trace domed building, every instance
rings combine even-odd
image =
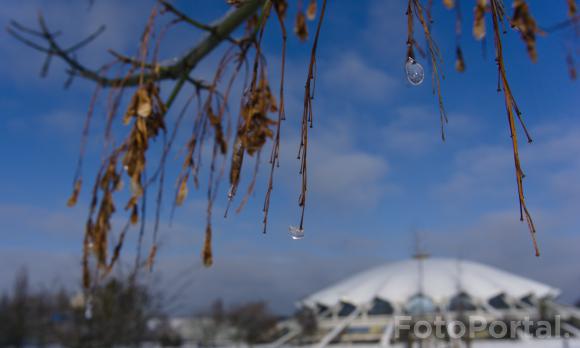
[[[441,258],[430,258],[422,253],[412,259],[385,264],[352,276],[317,292],[301,300],[298,305],[304,315],[311,320],[286,321],[288,333],[272,345],[311,345],[316,347],[354,345],[417,347],[480,347],[508,345],[512,347],[580,347],[580,310],[558,304],[555,300],[561,292],[554,287],[476,262]]]

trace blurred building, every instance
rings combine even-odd
[[[314,320],[303,322],[293,319],[280,324],[286,334],[269,346],[300,346],[307,345],[317,347],[355,345],[359,346],[434,347],[580,347],[580,309],[556,303],[560,291],[554,287],[479,263],[463,260],[432,258],[420,253],[413,259],[385,264],[355,275],[319,291],[301,300],[298,304],[302,311],[310,314]],[[468,331],[462,334],[459,323],[464,323]],[[469,324],[479,324],[476,330],[470,330]],[[436,325],[440,325],[441,332],[435,332]],[[506,333],[501,332],[504,324],[507,328]],[[432,332],[427,331],[430,324]],[[476,319],[480,322],[469,323]]]

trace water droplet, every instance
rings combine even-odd
[[[406,71],[408,82],[414,86],[420,85],[424,79],[424,70],[421,64],[417,63],[413,58],[409,57],[404,67]]]
[[[292,238],[292,239],[297,240],[303,239],[304,237],[304,229],[302,228],[291,226],[289,228],[289,232]]]

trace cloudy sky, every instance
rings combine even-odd
[[[481,261],[562,288],[564,302],[580,298],[580,87],[568,78],[565,57],[569,36],[566,31],[538,38],[539,60],[532,65],[515,31],[505,37],[506,63],[512,88],[535,142],[521,145],[527,201],[537,226],[542,257],[535,258],[526,225],[519,221],[511,146],[502,95],[496,93],[497,73],[490,41],[486,55],[470,34],[471,6],[464,6],[465,27],[462,42],[468,70],[462,75],[453,70],[455,42],[453,14],[436,1],[434,33],[443,55],[445,78],[443,92],[449,119],[445,144],[440,139],[438,108],[428,79],[418,87],[409,86],[404,75],[406,23],[403,0],[359,1],[330,1],[319,47],[314,127],[310,132],[309,197],[303,241],[290,240],[287,227],[298,224],[299,165],[296,159],[303,90],[310,46],[290,37],[287,76],[287,119],[283,126],[281,167],[277,173],[268,234],[262,234],[261,212],[267,177],[265,169],[259,177],[256,192],[243,212],[221,219],[226,193],[224,184],[215,211],[215,265],[209,270],[199,265],[205,214],[204,190],[190,196],[169,227],[169,205],[164,207],[161,234],[162,245],[155,274],[148,277],[156,288],[180,298],[172,307],[183,314],[200,309],[219,296],[229,303],[259,299],[268,300],[276,311],[291,312],[294,302],[313,291],[369,266],[411,257],[416,234],[426,249],[433,255]],[[75,285],[79,282],[81,241],[89,196],[84,190],[77,208],[66,208],[79,148],[81,130],[93,86],[77,79],[70,90],[63,90],[64,66],[56,62],[45,80],[38,77],[44,58],[4,33],[0,34],[0,109],[0,152],[3,162],[0,174],[0,289],[9,289],[16,271],[26,266],[36,286]],[[97,0],[89,10],[88,1],[6,1],[0,14],[2,27],[12,19],[34,26],[37,10],[42,10],[51,28],[62,30],[61,41],[73,43],[106,23],[107,32],[79,55],[91,67],[107,61],[106,48],[133,54],[152,2]],[[199,40],[200,33],[184,26],[169,34],[162,50],[162,58],[172,58]],[[272,21],[263,43],[274,86],[278,83],[281,58],[280,32]],[[531,1],[530,5],[540,25],[547,27],[566,17],[565,1]],[[177,2],[183,9],[208,22],[220,17],[227,9],[224,1],[200,0]],[[98,166],[102,148],[102,133],[97,124],[104,117],[101,112],[90,140],[84,171],[88,182]],[[179,143],[171,157],[167,190],[173,190],[181,159]],[[208,78],[220,56],[220,49],[196,69],[195,76]],[[133,229],[123,263],[129,265],[135,250],[130,248],[138,232]],[[296,1],[291,1],[290,19],[296,11]],[[420,58],[428,72],[429,64]]]

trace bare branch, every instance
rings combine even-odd
[[[198,29],[206,31],[210,33],[216,33],[216,26],[207,25],[196,20],[188,16],[184,13],[173,6],[172,4],[165,0],[158,0],[163,5],[165,10],[174,14],[179,20],[187,23],[193,26]],[[227,35],[226,39],[233,43],[238,43],[238,41],[234,39]]]
[[[8,27],[7,31],[18,40],[35,49],[60,58],[66,63],[75,74],[95,82],[104,87],[136,86],[142,81],[158,81],[172,79],[181,79],[184,83],[189,74],[203,58],[211,52],[223,41],[228,39],[230,34],[242,23],[257,11],[265,0],[247,0],[243,5],[226,15],[210,32],[199,44],[193,47],[181,58],[173,64],[166,66],[160,66],[155,70],[143,74],[138,73],[122,78],[109,78],[100,74],[97,70],[93,70],[83,65],[70,55],[72,51],[84,46],[102,32],[101,28],[91,36],[68,49],[64,49],[56,42],[55,37],[48,29],[42,15],[39,16],[39,23],[42,37],[49,45],[48,49],[29,40],[16,33],[20,26]],[[26,30],[32,33],[40,34],[32,30]]]

